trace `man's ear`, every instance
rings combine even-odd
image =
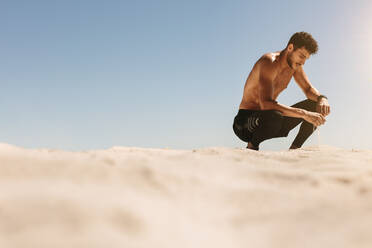
[[[287,48],[288,52],[292,52],[294,48],[293,44],[291,43],[290,43]]]

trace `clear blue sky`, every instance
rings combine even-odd
[[[214,146],[241,147],[246,146],[232,132],[232,122],[239,105],[245,80],[256,60],[264,53],[283,49],[294,32],[301,31],[310,32],[319,43],[319,52],[307,61],[305,69],[313,85],[323,94],[328,95],[332,110],[326,125],[320,128],[320,143],[347,148],[372,148],[372,117],[370,108],[372,97],[372,32],[369,28],[372,24],[372,4],[368,1],[215,1],[170,1],[99,1],[89,0],[35,1],[1,1],[0,6],[0,84],[0,142],[31,148],[48,148],[74,150],[102,149],[114,146],[164,147],[188,149]],[[293,80],[287,90],[280,95],[279,102],[289,105],[306,98]],[[295,134],[296,130],[287,137],[263,142],[261,148],[277,150],[287,149]],[[318,143],[316,134],[304,145],[313,145]]]

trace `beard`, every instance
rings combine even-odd
[[[290,55],[288,55],[287,58],[287,62],[288,66],[292,69],[294,69],[293,66],[293,60],[292,60]]]

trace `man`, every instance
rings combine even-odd
[[[291,130],[301,123],[300,130],[292,144],[290,149],[300,148],[306,140],[314,131],[316,127],[325,123],[325,118],[330,112],[330,107],[326,96],[320,94],[318,90],[313,87],[305,73],[303,67],[306,61],[311,55],[316,53],[318,49],[317,43],[309,33],[303,32],[296,32],[290,39],[285,49],[279,52],[269,53],[265,54],[256,62],[245,83],[243,96],[238,113],[234,119],[233,128],[235,134],[242,140],[248,143],[247,148],[255,150],[259,150],[259,144],[265,140],[277,137],[287,137],[290,130]],[[290,107],[279,103],[276,100],[278,96],[288,85],[293,77],[308,99],[295,104]]]

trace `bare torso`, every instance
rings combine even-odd
[[[245,83],[243,97],[239,107],[239,109],[245,109],[260,110],[261,108],[259,102],[259,94],[260,82],[259,78],[260,72],[261,61],[264,60],[270,59],[274,66],[277,66],[278,70],[280,69],[279,58],[280,52],[273,53],[268,53],[264,55],[257,61],[249,75]],[[289,67],[284,70],[278,71],[273,81],[273,100],[276,100],[278,96],[288,85],[295,71]]]

